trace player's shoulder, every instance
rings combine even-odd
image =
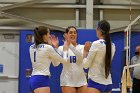
[[[53,49],[53,47],[51,45],[47,44],[39,44],[37,47],[37,49]]]
[[[35,44],[32,44],[30,47],[30,49],[35,49],[36,48]]]
[[[94,42],[93,40],[92,45],[97,45],[98,46],[106,43],[105,42],[105,41],[101,39],[95,41]]]
[[[63,45],[62,45],[57,48],[63,48]]]
[[[51,45],[47,44],[43,44],[44,48],[49,49],[53,49],[53,47]]]
[[[82,44],[77,44],[77,47],[84,47],[84,45]]]
[[[84,48],[84,45],[80,44],[77,44],[76,48],[79,49],[79,50]]]
[[[115,43],[113,42],[110,43],[115,46]]]
[[[137,56],[133,56],[132,59],[133,60],[137,59]]]
[[[114,48],[115,46],[116,48],[115,43],[111,42],[111,44]]]
[[[58,47],[58,50],[62,51],[63,49],[63,45],[62,45]]]

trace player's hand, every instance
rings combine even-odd
[[[66,32],[63,36],[64,36],[64,42],[67,42],[67,46],[69,46],[71,43],[70,38]]]
[[[47,43],[52,46],[51,36],[49,36],[49,39]]]
[[[63,41],[64,43],[63,47],[63,51],[67,51],[69,48],[67,42],[68,41]]]
[[[87,57],[89,50],[91,46],[91,42],[87,41],[87,43],[86,41],[84,47],[83,56],[84,58]]]
[[[56,36],[52,34],[51,37],[51,41],[52,45],[54,48],[58,48],[58,45],[59,41],[57,36],[56,38]]]
[[[87,41],[86,43],[85,41],[84,50],[84,51],[89,52],[89,50],[91,46],[91,42]]]
[[[64,37],[63,43],[64,41],[63,50],[63,51],[67,51],[68,50],[70,43],[71,45],[70,40],[67,34],[66,33],[63,35]]]

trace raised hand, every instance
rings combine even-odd
[[[83,54],[84,57],[87,57],[89,50],[91,46],[91,42],[87,41],[88,42],[85,42]]]
[[[56,38],[56,36],[52,34],[51,37],[51,42],[53,47],[58,48],[58,45],[59,41],[57,36]]]
[[[63,50],[66,51],[68,50],[70,43],[71,45],[70,40],[67,34],[66,33],[62,36],[64,36],[64,41],[63,39],[64,45],[63,46]]]
[[[86,43],[85,41],[84,50],[84,51],[89,52],[90,46],[91,46],[91,42],[87,41]]]
[[[51,37],[50,35],[48,42],[49,45],[52,45]]]
[[[64,41],[67,42],[68,47],[71,43],[70,38],[67,34],[66,32],[63,36],[64,36]]]

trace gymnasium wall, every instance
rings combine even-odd
[[[19,36],[17,35],[12,36],[12,37],[8,35],[9,36],[3,35],[5,34],[0,33],[0,65],[3,67],[0,67],[1,71],[0,72],[0,93],[18,93],[18,82],[19,66]]]

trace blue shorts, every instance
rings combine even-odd
[[[88,87],[94,88],[97,89],[102,92],[111,92],[112,90],[112,86],[113,88],[112,84],[106,85],[101,84],[97,83],[90,79],[88,79]]]
[[[34,75],[33,77],[32,75],[29,81],[29,83],[31,91],[33,91],[38,88],[43,87],[49,87],[49,76],[38,75]]]

